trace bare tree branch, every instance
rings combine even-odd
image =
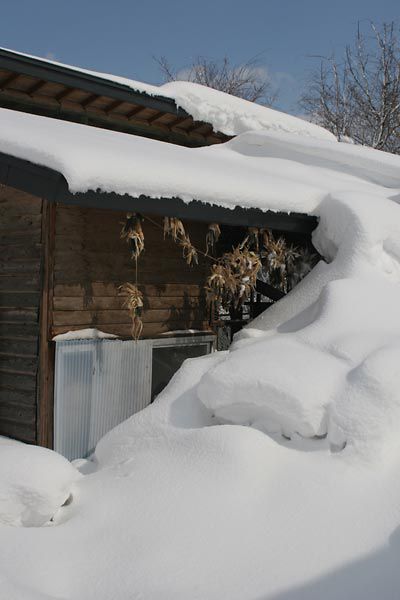
[[[301,106],[313,120],[330,130],[340,139],[346,136],[350,137],[357,143],[394,153],[400,153],[400,49],[398,39],[398,28],[394,22],[386,23],[379,27],[370,21],[368,35],[358,27],[353,44],[346,47],[342,62],[337,62],[334,56],[320,59],[319,68],[312,75],[308,89],[301,99]]]
[[[209,59],[201,56],[196,57],[189,67],[179,69],[173,68],[167,58],[163,56],[159,58],[155,57],[165,81],[184,80],[201,84],[253,102],[267,105],[271,105],[276,101],[277,93],[268,77],[266,72],[260,65],[256,59],[252,59],[241,65],[233,65],[227,55],[220,60]]]

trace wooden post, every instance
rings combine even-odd
[[[54,344],[50,338],[52,322],[54,273],[54,253],[56,205],[43,199],[42,218],[42,269],[41,292],[40,319],[39,358],[38,390],[37,407],[37,440],[38,444],[49,448],[53,448],[53,416],[54,400],[53,396],[54,382],[54,363],[55,353]]]

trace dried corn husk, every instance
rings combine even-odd
[[[289,275],[295,267],[296,259],[300,256],[298,248],[292,245],[288,245],[283,237],[276,239],[269,230],[263,230],[263,245],[266,251],[266,261],[265,265],[270,283],[279,287],[286,293],[288,290],[288,281]]]
[[[211,255],[215,255],[215,248],[221,234],[220,226],[216,223],[212,223],[208,226],[208,230],[206,236],[206,256],[210,251]]]
[[[143,327],[143,323],[140,317],[136,316],[135,315],[132,319],[132,330],[131,328],[132,338],[136,341],[138,341],[142,333]]]
[[[256,251],[254,252],[259,252],[259,229],[255,227],[248,227],[248,242],[247,244],[250,249]]]
[[[141,224],[144,218],[138,213],[127,213],[126,221],[121,231],[121,238],[125,238],[130,247],[132,258],[137,259],[144,250],[144,235]]]
[[[140,317],[143,309],[143,295],[136,285],[130,283],[126,283],[119,287],[120,292],[127,296],[124,305],[129,311],[132,322],[132,336],[136,341],[140,337],[143,327],[143,325]]]
[[[189,266],[193,266],[194,264],[198,265],[198,255],[195,247],[191,244],[190,239],[187,234],[184,239],[180,240],[179,243],[183,250],[183,256]]]
[[[193,266],[194,264],[198,264],[198,255],[196,249],[191,243],[189,235],[185,231],[184,226],[180,219],[173,217],[164,217],[164,237],[169,236],[182,247],[183,257],[189,266]]]
[[[229,253],[225,253],[218,262],[218,263],[212,266],[211,273],[206,282],[206,295],[208,303],[214,303],[228,310],[231,305],[239,307],[249,298],[251,293],[255,288],[257,278],[257,274],[261,267],[261,262],[258,256],[242,244]]]
[[[186,233],[183,224],[181,220],[175,217],[164,217],[164,238],[170,236],[175,242],[186,237]]]

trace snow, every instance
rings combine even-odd
[[[187,361],[154,403],[112,430],[98,444],[93,458],[72,466],[52,463],[25,485],[39,494],[14,492],[30,473],[16,454],[16,446],[0,445],[2,515],[22,526],[25,497],[39,499],[37,526],[52,515],[51,526],[22,527],[0,526],[0,590],[7,598],[83,600],[169,599],[292,600],[398,600],[400,585],[400,492],[399,467],[400,389],[398,383],[400,349],[400,158],[353,145],[275,131],[245,133],[225,145],[198,150],[179,148],[97,129],[0,111],[0,150],[61,170],[73,191],[97,188],[157,196],[178,195],[189,201],[193,198],[232,207],[236,205],[286,211],[302,211],[320,217],[312,241],[325,259],[289,294],[240,332],[230,350]],[[149,166],[158,162],[158,182],[153,181]],[[54,501],[49,509],[43,497],[49,488]],[[54,495],[59,475],[64,494]],[[23,447],[35,463],[36,449]],[[61,506],[70,492],[73,501]],[[70,469],[81,471],[76,481]]]
[[[237,206],[301,212],[317,215],[317,209],[328,194],[353,191],[359,194],[397,194],[400,186],[400,176],[397,157],[366,148],[322,140],[315,140],[293,134],[264,132],[244,134],[225,144],[204,148],[187,148],[135,136],[4,109],[0,109],[0,151],[56,170],[64,175],[72,192],[83,192],[91,189],[130,195],[136,198],[142,194],[154,198],[170,198],[178,196],[187,203],[194,199],[234,209]],[[156,165],[157,177],[153,177]]]
[[[332,133],[318,126],[302,119],[281,112],[268,107],[253,103],[207,87],[199,84],[183,81],[173,81],[160,86],[161,95],[175,99],[177,106],[184,108],[196,121],[204,121],[212,124],[215,131],[219,131],[229,136],[235,136],[245,132],[265,130],[273,132],[284,132],[324,140],[336,140]]]
[[[79,330],[69,331],[63,334],[59,334],[53,337],[52,340],[57,342],[61,341],[65,341],[81,339],[114,339],[118,337],[114,334],[103,332],[95,328],[88,328]]]
[[[81,68],[42,58],[5,49],[9,52],[65,68],[86,75],[92,76],[125,86],[131,90],[151,96],[173,99],[177,106],[182,108],[196,120],[210,123],[215,130],[230,136],[234,136],[247,131],[257,131],[262,130],[281,131],[318,139],[335,140],[334,136],[325,129],[296,117],[230,95],[195,83],[184,81],[176,81],[157,86],[123,77]]]
[[[10,440],[2,439],[0,446],[0,525],[31,527],[38,527],[49,523],[59,509],[70,496],[73,484],[77,481],[80,475],[65,458],[47,449],[34,446],[30,446]]]

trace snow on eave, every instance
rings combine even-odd
[[[179,200],[187,204],[196,201],[229,209],[257,209],[264,212],[299,213],[318,216],[318,206],[332,192],[341,191],[373,192],[384,187],[389,188],[385,194],[396,194],[400,185],[399,157],[361,147],[281,133],[257,132],[244,134],[227,143],[203,148],[188,148],[145,138],[0,108],[0,152],[48,168],[61,174],[68,184],[69,193],[87,193],[94,189],[98,199],[101,192],[134,198],[154,199],[160,202]],[[109,197],[105,207],[110,208]]]

